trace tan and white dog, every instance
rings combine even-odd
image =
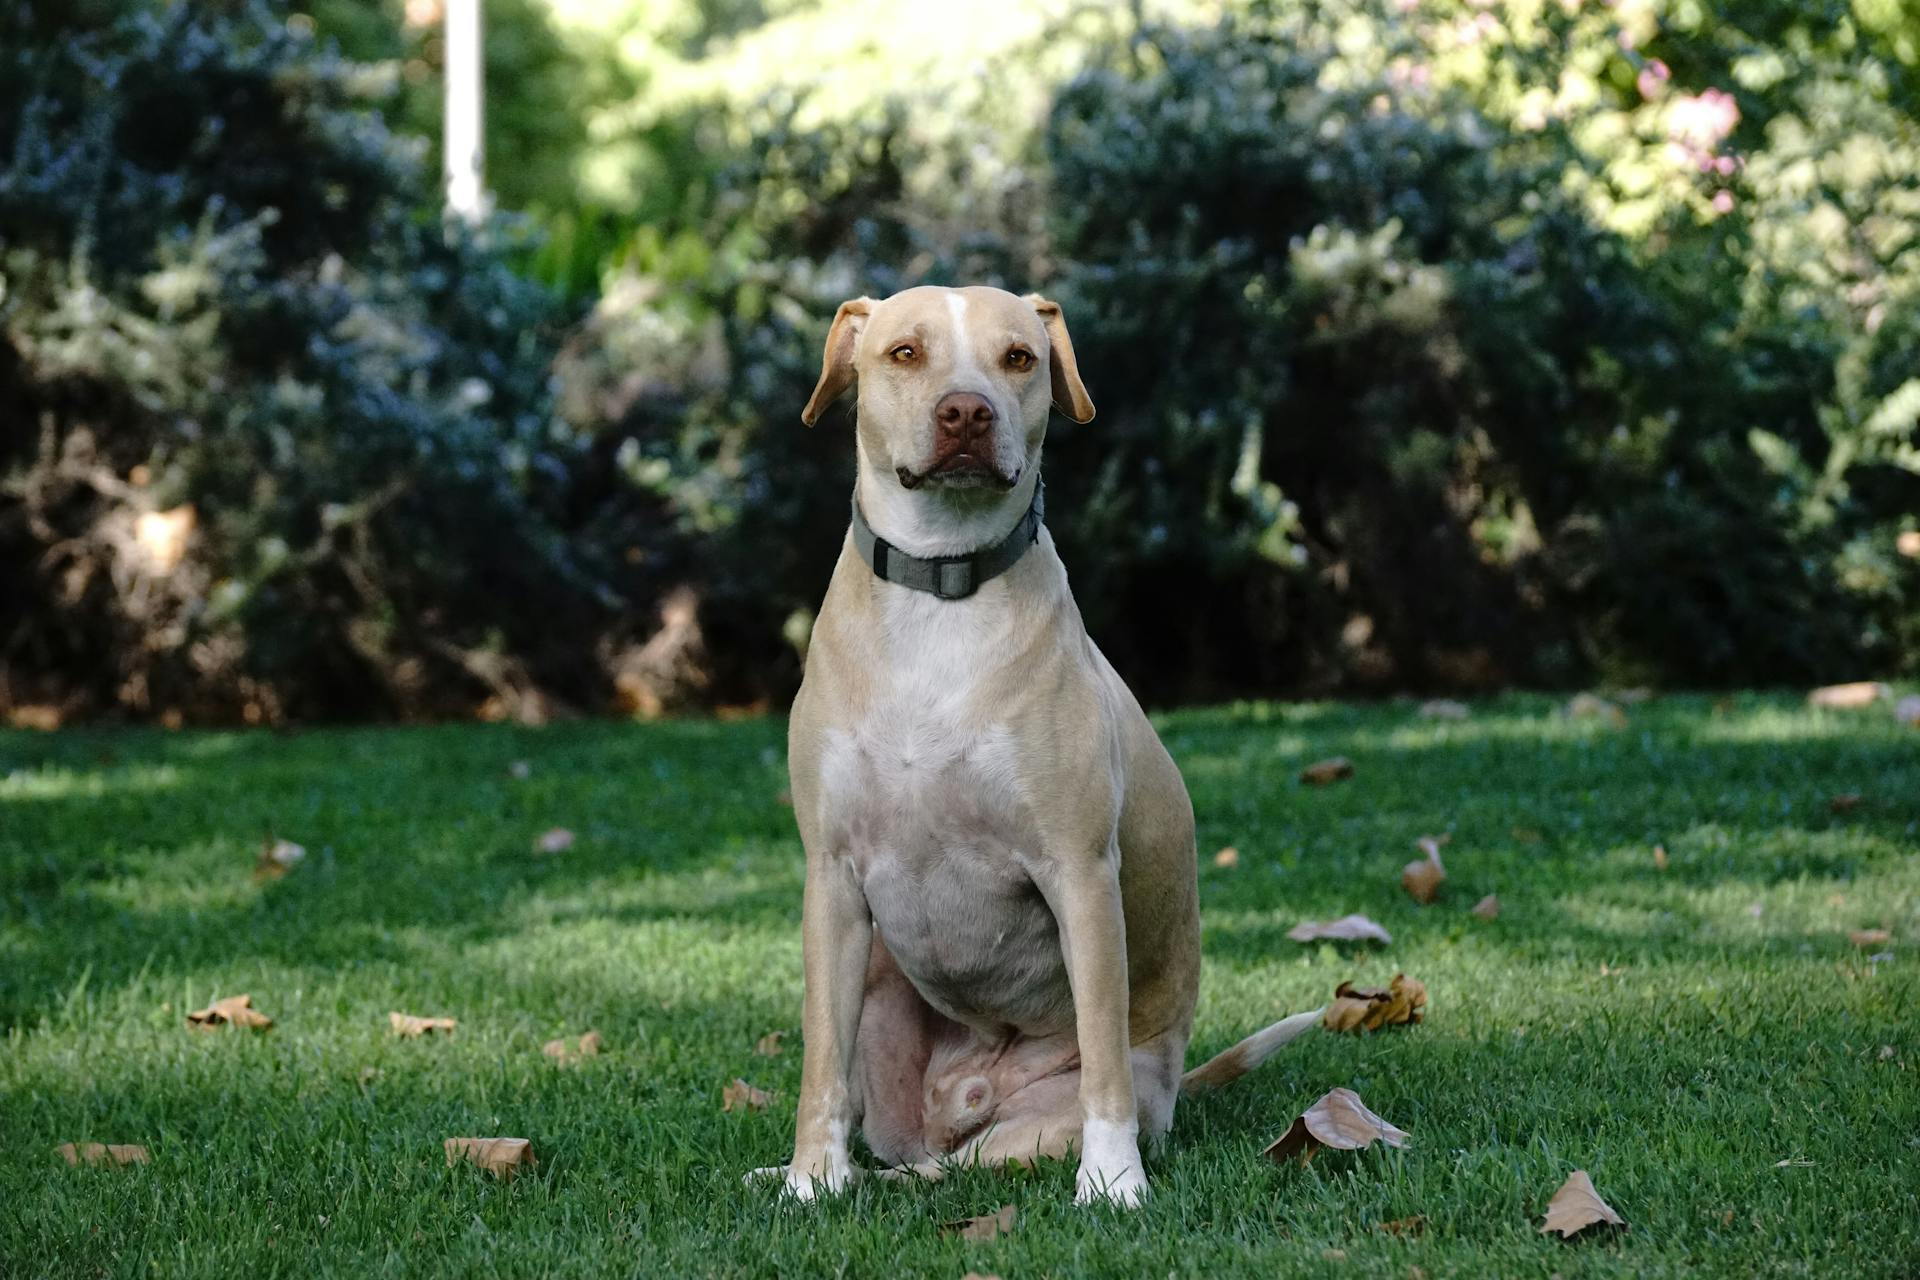
[[[1040,460],[1050,406],[1083,424],[1094,416],[1059,306],[992,288],[925,288],[841,304],[828,336],[821,378],[801,416],[811,426],[843,391],[858,384],[856,513],[814,629],[789,731],[791,797],[805,850],[803,1068],[793,1160],[773,1174],[799,1199],[843,1188],[855,1174],[848,1141],[856,1126],[889,1171],[936,1176],[949,1165],[1080,1155],[1076,1199],[1138,1204],[1148,1188],[1139,1143],[1167,1133],[1181,1091],[1235,1078],[1314,1023],[1315,1013],[1278,1022],[1182,1078],[1200,966],[1194,822],[1182,777],[1133,697],[1087,635],[1038,505]]]

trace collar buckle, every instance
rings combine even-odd
[[[933,579],[933,594],[944,600],[962,599],[974,594],[978,587],[976,568],[973,555],[941,558],[934,562],[936,569]]]

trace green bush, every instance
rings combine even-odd
[[[563,535],[578,447],[553,421],[549,366],[562,318],[547,297],[506,268],[510,227],[467,233],[416,212],[432,199],[432,179],[368,106],[363,71],[285,28],[266,5],[35,4],[13,11],[0,50],[0,418],[0,650],[13,700],[63,700],[86,708],[256,718],[465,711],[489,690],[511,700],[543,685],[583,696],[591,689],[577,654],[605,624],[609,596],[589,558]]]
[[[705,530],[719,589],[753,602],[752,634],[813,603],[836,545],[848,464],[790,427],[836,301],[918,282],[996,281],[1063,300],[1102,416],[1085,428],[1056,422],[1048,447],[1055,527],[1095,634],[1153,698],[1277,690],[1621,681],[1697,684],[1801,680],[1912,664],[1920,605],[1915,562],[1893,551],[1920,504],[1915,485],[1912,377],[1916,150],[1897,53],[1776,5],[1659,26],[1650,12],[1557,7],[1501,18],[1471,4],[1422,6],[1423,25],[1366,3],[1259,6],[1216,26],[1147,28],[1093,44],[1082,71],[1059,89],[1040,136],[1023,142],[991,126],[930,139],[911,100],[858,126],[790,128],[806,99],[785,92],[730,131],[752,139],[719,178],[697,252],[635,258],[653,300],[608,327],[652,334],[658,356],[710,343],[728,377],[655,386],[647,413],[590,427],[620,433],[684,528]],[[1861,174],[1784,178],[1828,151],[1853,155]],[[1756,49],[1778,61],[1783,79],[1757,92]],[[1883,249],[1877,262],[1847,252],[1863,233]],[[1822,191],[1858,202],[1836,219]],[[1837,278],[1880,311],[1832,294]]]

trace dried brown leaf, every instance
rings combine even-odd
[[[1315,786],[1325,786],[1335,782],[1351,778],[1355,771],[1352,762],[1344,757],[1335,757],[1309,764],[1300,772],[1300,782]]]
[[[1233,869],[1239,865],[1240,855],[1236,847],[1228,846],[1221,849],[1215,854],[1212,860],[1213,866],[1222,869]]]
[[[1830,800],[1829,807],[1831,812],[1837,815],[1851,812],[1858,808],[1863,801],[1863,796],[1858,793],[1844,793],[1834,795]]]
[[[570,1045],[565,1037],[547,1041],[542,1047],[542,1053],[562,1065],[569,1065],[582,1058],[597,1056],[603,1039],[598,1031],[589,1031],[578,1038],[576,1047]]]
[[[389,1015],[390,1027],[395,1035],[408,1038],[416,1038],[435,1032],[451,1035],[457,1026],[457,1020],[449,1017],[422,1017],[391,1010]]]
[[[1322,1147],[1356,1151],[1380,1141],[1394,1147],[1405,1147],[1409,1135],[1371,1112],[1352,1090],[1336,1087],[1314,1103],[1277,1139],[1261,1153],[1276,1162],[1283,1162],[1299,1152],[1309,1158]]]
[[[1375,941],[1385,944],[1393,940],[1385,928],[1364,916],[1357,914],[1350,914],[1336,920],[1321,922],[1303,921],[1288,932],[1287,938],[1302,943],[1320,940],[1349,941]]]
[[[1424,1234],[1426,1220],[1423,1215],[1415,1215],[1404,1218],[1377,1223],[1379,1229],[1390,1235],[1401,1237],[1417,1237]]]
[[[1588,1174],[1582,1170],[1575,1170],[1550,1200],[1540,1233],[1556,1232],[1567,1238],[1597,1224],[1625,1227],[1626,1223],[1598,1194]]]
[[[723,1089],[723,1113],[736,1110],[759,1111],[767,1107],[772,1100],[771,1095],[749,1084],[742,1079],[736,1078]]]
[[[1591,693],[1580,693],[1566,703],[1565,714],[1569,719],[1600,719],[1616,729],[1625,728],[1628,722],[1625,711],[1619,705]]]
[[[754,1051],[757,1055],[765,1057],[777,1056],[783,1052],[781,1041],[785,1035],[785,1031],[775,1030],[764,1035],[756,1042]]]
[[[1859,709],[1873,704],[1890,693],[1887,685],[1877,682],[1859,681],[1816,688],[1809,693],[1807,701],[1811,707],[1826,709]]]
[[[963,1240],[982,1242],[990,1241],[1010,1231],[1017,1217],[1017,1208],[1012,1205],[1004,1205],[995,1212],[945,1224],[944,1231],[949,1234],[956,1234]]]
[[[56,1152],[69,1166],[90,1165],[104,1165],[119,1166],[148,1163],[149,1151],[142,1145],[89,1143],[77,1144],[69,1142],[56,1147]]]
[[[1856,947],[1865,948],[1882,945],[1891,941],[1892,935],[1889,930],[1881,928],[1855,930],[1849,933],[1849,939]]]
[[[206,1008],[189,1013],[186,1018],[189,1025],[202,1029],[210,1029],[229,1024],[248,1028],[267,1029],[273,1025],[273,1019],[251,1007],[250,995],[243,994],[216,1000]]]
[[[538,854],[553,855],[565,852],[574,845],[576,837],[570,829],[555,827],[544,832],[534,840],[534,851]]]
[[[1669,856],[1662,845],[1655,845],[1652,857],[1654,868],[1659,871],[1666,871],[1669,866]]]
[[[306,851],[300,844],[282,839],[262,841],[260,854],[256,862],[253,875],[256,882],[265,882],[282,878],[304,859]]]
[[[1484,921],[1493,921],[1500,915],[1501,905],[1497,895],[1488,894],[1471,908],[1471,914]]]
[[[1359,988],[1348,982],[1340,983],[1322,1018],[1323,1025],[1330,1031],[1372,1031],[1394,1025],[1406,1025],[1421,1021],[1427,1000],[1424,984],[1397,973],[1385,988]]]
[[[1417,902],[1425,906],[1435,901],[1446,878],[1446,874],[1439,851],[1446,837],[1421,836],[1416,842],[1426,856],[1421,859],[1408,863],[1403,869],[1401,880],[1403,888]]]
[[[503,1137],[488,1138],[466,1137],[449,1137],[443,1143],[447,1165],[451,1167],[463,1160],[504,1179],[510,1179],[519,1173],[529,1170],[537,1161],[528,1139]]]

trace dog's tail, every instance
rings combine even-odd
[[[1317,1025],[1325,1009],[1317,1009],[1287,1017],[1253,1034],[1184,1075],[1181,1082],[1181,1094],[1186,1095],[1228,1084],[1258,1067],[1277,1051]]]

